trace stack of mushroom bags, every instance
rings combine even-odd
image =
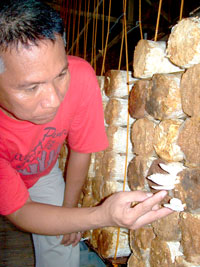
[[[131,128],[131,140],[135,156],[128,165],[128,183],[131,190],[139,190],[156,192],[163,189],[168,190],[168,195],[161,205],[172,208],[175,212],[168,216],[142,228],[130,232],[130,245],[132,253],[128,261],[128,266],[147,267],[169,267],[200,266],[200,18],[189,17],[179,21],[172,29],[167,41],[158,41],[140,40],[135,48],[133,64],[133,76],[138,79],[134,84],[129,95],[129,112],[134,121]]]
[[[125,171],[126,155],[128,164],[134,156],[130,139],[130,127],[135,120],[128,115],[128,89],[127,82],[133,82],[134,80],[130,71],[127,75],[127,71],[115,70],[109,70],[105,75],[97,77],[101,88],[104,110],[105,126],[109,142],[109,146],[105,151],[92,154],[92,161],[90,166],[86,183],[83,192],[83,206],[93,206],[99,203],[114,192],[123,191],[123,187],[126,191],[130,191],[127,181],[127,172]],[[107,227],[102,229],[98,229],[85,233],[85,237],[89,239],[88,241],[98,252],[103,258],[113,258],[115,254],[117,243],[118,228],[114,227]],[[117,251],[117,257],[126,257],[130,255],[129,237],[129,233],[127,229],[120,229],[119,245]],[[127,128],[128,119],[131,125]]]

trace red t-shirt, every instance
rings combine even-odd
[[[82,59],[68,55],[69,69],[71,76],[69,88],[63,101],[53,121],[42,125],[36,125],[29,122],[15,120],[7,116],[0,109],[0,213],[4,215],[10,214],[23,206],[29,197],[28,189],[36,183],[39,178],[49,173],[56,161],[62,145],[66,138],[69,146],[75,151],[85,153],[97,152],[106,148],[108,144],[104,126],[103,110],[100,90],[98,84],[94,71],[90,65]]]

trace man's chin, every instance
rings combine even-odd
[[[55,116],[53,118],[39,119],[31,120],[30,122],[34,123],[32,124],[40,125],[48,123],[54,120]]]
[[[37,124],[45,124],[50,122],[54,120],[55,117],[57,112],[55,112],[51,114],[43,117],[36,117],[31,120],[32,123]]]

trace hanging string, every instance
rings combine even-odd
[[[97,70],[96,63],[96,47],[97,35],[97,31],[98,27],[97,29],[98,23],[98,16],[99,4],[99,0],[97,0],[97,6],[96,17],[95,32],[94,48],[94,69],[96,74],[96,68]]]
[[[107,49],[109,35],[110,21],[111,5],[111,0],[109,0],[109,8],[108,23],[107,32],[106,41],[105,48],[103,54],[103,59],[101,72],[101,76],[103,76],[103,74],[105,71],[105,61]]]
[[[86,34],[86,38],[84,44],[84,59],[86,59],[87,51],[87,42],[88,32],[89,18],[89,12],[90,4],[90,0],[88,0],[88,4],[87,17],[86,32],[85,30]]]
[[[94,40],[92,45],[93,49],[93,56],[91,58],[91,65],[95,64],[94,65],[94,69],[96,73],[96,48],[97,32],[98,19],[99,11],[99,0],[97,0],[97,6],[95,10],[96,10],[95,21],[95,27],[94,36]]]
[[[124,17],[124,28],[125,44],[126,58],[126,62],[127,80],[127,93],[129,96],[129,72],[128,55],[128,49],[127,32],[126,15],[126,0],[123,1]],[[126,145],[126,154],[125,163],[124,178],[123,187],[123,191],[125,191],[126,180],[127,174],[128,156],[128,147],[129,141],[128,143],[129,137],[129,113],[127,108],[127,128]],[[117,240],[115,253],[114,258],[116,260],[118,248],[119,246],[120,228],[118,228],[117,236]],[[113,264],[114,267],[115,267],[119,266],[117,264]]]
[[[157,41],[157,37],[159,25],[160,16],[162,3],[162,0],[160,0],[159,3],[159,7],[157,19],[156,28],[155,34],[154,41]]]
[[[102,20],[102,48],[101,49],[103,55],[104,47],[104,20],[105,6],[105,0],[103,0],[103,4],[102,17],[103,15]]]
[[[126,16],[124,22],[125,36],[125,43],[126,59],[126,66],[127,82],[127,94],[129,97],[129,91],[130,93],[129,86],[129,70],[128,53],[128,46],[127,33]],[[126,180],[127,174],[128,155],[128,147],[129,141],[128,143],[129,137],[129,113],[127,108],[127,133],[126,148],[126,152],[125,167],[124,178],[123,191],[125,191]],[[124,7],[124,12],[126,15],[126,0],[124,0],[124,4],[125,8]]]
[[[141,11],[141,0],[139,0],[139,21],[140,33],[141,39],[143,39],[143,35],[142,26]]]
[[[88,19],[88,21],[81,31],[79,35],[79,40],[80,38],[84,33],[87,29],[88,32],[88,26],[91,19]],[[78,37],[73,43],[69,51],[67,52],[70,53],[71,52],[73,48],[76,44]],[[103,0],[100,0],[99,6],[100,6]],[[88,9],[89,7],[89,0],[88,1]],[[86,54],[87,49],[85,52]]]
[[[77,36],[76,51],[75,55],[78,56],[79,54],[79,38],[80,28],[80,24],[81,10],[81,1],[79,0],[79,4],[78,15],[78,21]]]
[[[180,21],[182,19],[183,9],[184,4],[184,0],[181,0],[180,16],[179,19]]]
[[[75,0],[74,4],[73,17],[73,23],[72,38],[72,45],[74,42],[75,37],[75,33],[76,19],[76,11],[75,13],[77,6],[77,0]],[[73,48],[72,46],[71,53],[73,56]]]
[[[93,62],[94,48],[94,42],[95,28],[95,10],[96,0],[94,0],[94,4],[93,19],[93,23],[92,38],[92,45],[91,60],[91,66]]]
[[[119,59],[118,70],[120,70],[121,66],[122,55],[124,42],[124,37],[125,33],[124,28],[124,20],[123,18],[122,32],[122,38],[121,42],[120,55]]]
[[[87,19],[87,0],[85,0],[84,13],[84,25],[86,25]],[[84,31],[84,40],[83,45],[84,43],[83,49],[84,59],[86,59],[86,56],[84,52],[85,50],[86,35],[86,31]]]
[[[68,11],[69,15],[68,18],[68,22],[67,37],[67,54],[69,50],[69,45],[70,35],[70,31],[71,27],[70,26],[71,20],[71,16],[72,4],[72,0],[70,2],[69,10]]]

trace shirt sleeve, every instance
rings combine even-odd
[[[108,142],[105,130],[104,121],[104,116],[101,93],[95,73],[91,66],[86,62],[84,62],[81,67],[76,73],[78,84],[75,85],[75,88],[78,88],[79,92],[79,100],[77,103],[75,115],[72,121],[69,132],[68,137],[68,143],[71,148],[77,152],[88,153],[96,152],[104,149],[108,146]],[[71,77],[73,80],[73,72]]]
[[[11,214],[23,206],[26,202],[29,196],[29,193],[25,185],[17,171],[13,169],[9,162],[4,159],[0,159],[0,214],[5,215]]]

